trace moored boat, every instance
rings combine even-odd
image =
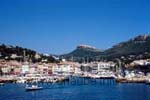
[[[145,84],[150,85],[150,79],[145,82],[147,83]]]

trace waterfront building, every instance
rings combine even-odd
[[[28,74],[29,72],[29,65],[27,64],[23,64],[21,68],[21,73],[24,74]]]
[[[48,75],[52,75],[53,73],[53,67],[57,65],[54,63],[49,63],[48,66]]]
[[[77,63],[73,62],[69,62],[65,61],[67,62],[61,62],[52,66],[52,70],[53,74],[64,74],[68,75],[69,74],[73,74],[78,71],[80,71],[80,65]]]
[[[59,67],[56,63],[55,65],[52,66],[52,73],[55,74],[59,74],[61,71],[60,65]]]
[[[131,65],[150,65],[150,61],[146,60],[136,60],[132,62]]]
[[[95,74],[102,71],[107,71],[108,70],[109,71],[113,68],[115,67],[115,63],[111,62],[91,62],[93,63],[81,64],[81,70],[84,72],[89,72]]]
[[[21,72],[21,65],[19,66],[15,66],[14,70],[14,74],[17,75],[19,75]]]
[[[6,75],[16,75],[20,74],[21,70],[21,63],[20,63],[16,61],[0,61],[0,67],[2,71],[3,74]]]
[[[37,65],[35,64],[30,64],[29,69],[29,73],[32,74],[37,74]]]
[[[48,64],[44,64],[40,63],[37,65],[37,68],[38,74],[43,74],[48,75]]]
[[[90,73],[92,70],[92,66],[89,64],[81,64],[81,70],[82,72],[86,72]]]
[[[10,69],[8,65],[5,65],[1,66],[1,69],[4,75],[9,74],[10,73]]]
[[[74,70],[74,74],[81,74],[82,73],[81,68],[80,66],[75,66]]]
[[[98,65],[98,72],[105,70],[109,70],[114,67],[115,67],[115,64],[111,62],[99,62]]]
[[[71,65],[67,64],[58,64],[54,66],[53,67],[53,74],[70,74],[71,70]]]

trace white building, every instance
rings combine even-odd
[[[73,67],[72,69],[71,65],[67,64],[58,64],[54,66],[53,65],[52,72],[53,70],[53,74],[71,74],[69,73],[73,72]]]
[[[22,65],[21,69],[21,73],[24,74],[29,73],[29,65]]]
[[[74,73],[77,74],[81,74],[82,72],[80,67],[76,66],[74,69]]]
[[[32,74],[37,74],[37,69],[36,65],[30,65],[29,68],[29,73]]]
[[[137,65],[150,65],[150,62],[145,60],[136,60],[132,62],[132,64]]]
[[[98,65],[98,71],[109,70],[113,67],[115,66],[115,64],[111,62],[99,62]]]

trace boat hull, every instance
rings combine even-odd
[[[26,91],[33,91],[42,90],[44,88],[40,87],[36,88],[26,87]]]

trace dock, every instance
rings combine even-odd
[[[129,78],[131,79],[125,78],[118,78],[116,79],[115,79],[117,83],[146,83],[147,80],[144,78]]]

